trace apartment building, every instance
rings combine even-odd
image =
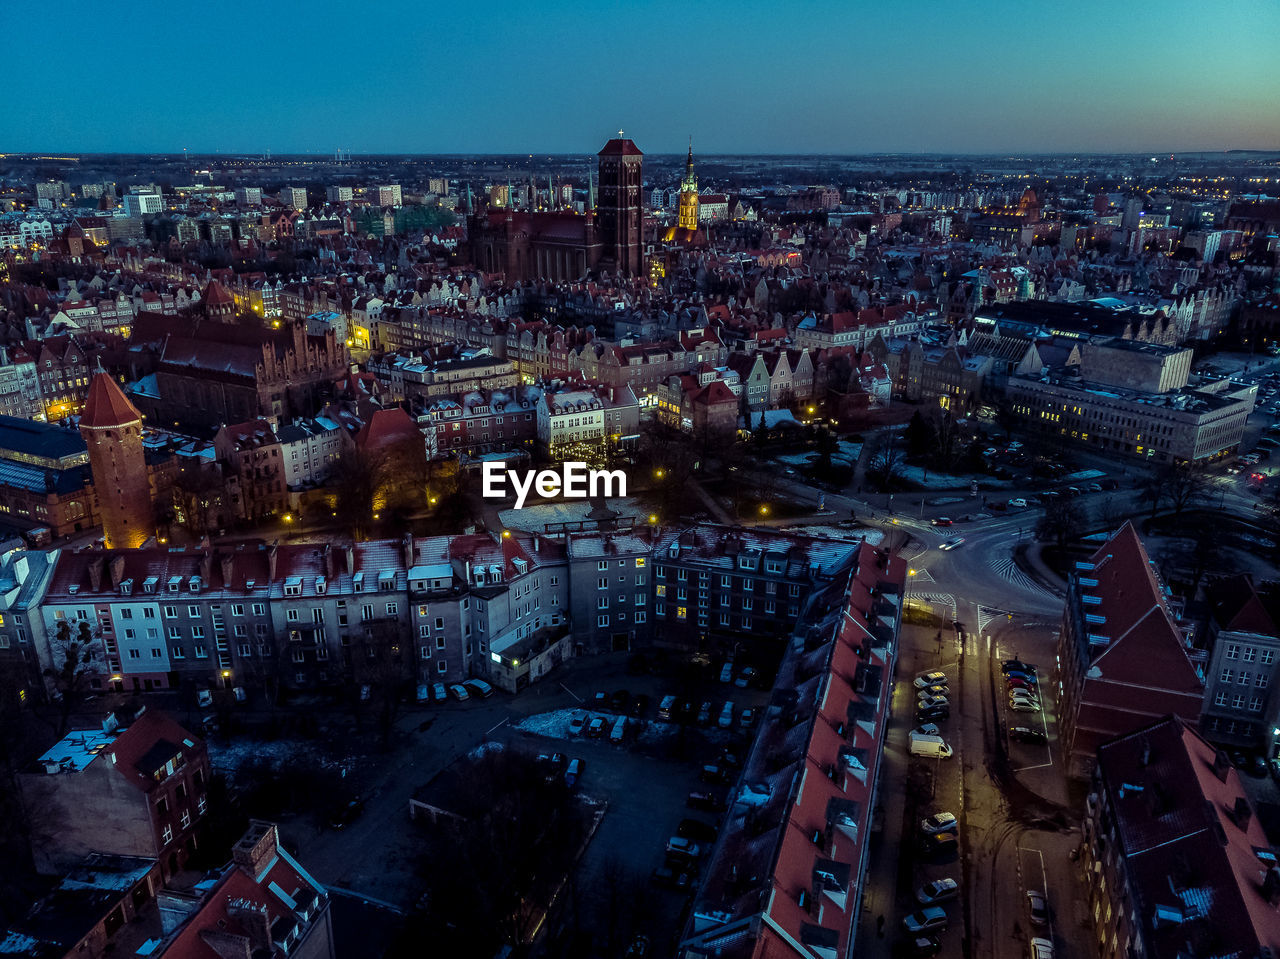
[[[143,707],[136,713],[115,713],[99,728],[72,731],[38,759],[38,771],[18,773],[18,782],[26,807],[32,814],[33,849],[38,870],[48,873],[73,868],[92,852],[160,860],[162,877],[168,878],[181,869],[197,848],[199,822],[206,813],[210,767],[205,743],[163,713]]]
[[[1267,956],[1280,951],[1280,872],[1274,851],[1237,772],[1225,755],[1200,736],[1186,720],[1167,715],[1100,746],[1086,806],[1083,864],[1088,883],[1088,912],[1093,920],[1092,953],[1104,959],[1140,956],[1150,959],[1178,959],[1190,955]]]
[[[1144,723],[1170,713],[1195,724],[1199,719],[1204,693],[1204,662],[1198,651],[1192,651],[1170,605],[1169,596],[1132,524],[1127,522],[1087,560],[1079,562],[1070,578],[1057,654],[1058,715],[1061,742],[1070,776],[1087,779],[1092,773],[1099,746],[1108,739],[1128,733]]]
[[[686,959],[732,956],[754,959],[838,959],[852,954],[865,898],[863,894],[876,808],[881,804],[879,773],[889,715],[907,569],[904,559],[863,544],[840,576],[812,594],[785,652],[773,698],[748,753],[739,785],[729,792],[729,808],[693,902],[676,955]]]
[[[1275,617],[1280,614],[1280,598],[1273,584],[1255,585],[1247,574],[1239,574],[1213,582],[1206,591],[1210,609],[1200,642],[1208,651],[1200,729],[1209,740],[1236,748],[1261,749],[1268,758],[1276,753],[1280,738],[1275,731],[1280,723],[1280,701],[1273,692],[1280,679],[1280,632]]]

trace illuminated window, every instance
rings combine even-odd
[[[678,619],[683,620],[687,619],[687,608],[683,606],[678,606],[676,615]]]

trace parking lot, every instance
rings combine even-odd
[[[526,717],[505,735],[533,753],[559,753],[584,762],[578,788],[583,794],[607,803],[607,811],[554,909],[547,928],[557,931],[554,939],[539,944],[543,955],[621,957],[638,934],[648,938],[650,957],[672,956],[702,867],[707,860],[722,813],[688,806],[691,792],[723,798],[738,776],[735,762],[752,731],[742,726],[743,709],[758,710],[767,703],[772,676],[754,676],[750,689],[719,681],[721,663],[711,663],[695,674],[632,681],[633,686],[651,689],[638,710],[634,696],[588,693],[581,705]],[[686,818],[696,820],[712,831],[695,842],[697,856],[668,855],[666,846]],[[621,743],[612,740],[610,734],[621,715],[627,719]],[[723,728],[719,721],[726,702],[732,702],[732,720]],[[667,696],[675,697],[665,718],[660,712]],[[591,723],[600,718],[603,732],[591,736]],[[654,874],[666,865],[671,872]],[[681,888],[673,888],[682,872]]]

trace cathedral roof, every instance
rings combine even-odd
[[[104,371],[100,370],[93,375],[84,410],[80,423],[81,427],[95,428],[116,427],[141,421],[141,415],[111,376]]]
[[[644,155],[630,138],[615,137],[610,139],[597,156],[642,156]]]

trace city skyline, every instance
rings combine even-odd
[[[80,73],[40,69],[49,52],[43,44],[12,48],[15,101],[27,104],[0,124],[0,137],[11,152],[298,154],[464,154],[591,153],[620,127],[648,154],[683,153],[690,133],[706,155],[1165,153],[1280,149],[1280,123],[1271,105],[1280,100],[1280,78],[1267,38],[1280,34],[1280,7],[1258,2],[1208,10],[1188,3],[1131,5],[1126,23],[1111,24],[1112,9],[1089,3],[1052,22],[1028,19],[1026,7],[990,0],[945,18],[923,2],[882,9],[860,4],[829,10],[808,4],[786,17],[769,4],[703,5],[692,11],[663,3],[634,8],[557,3],[530,10],[498,2],[481,24],[441,23],[438,11],[400,3],[382,4],[376,22],[396,27],[375,54],[335,43],[331,3],[280,10],[271,50],[284,49],[275,67],[252,68],[256,42],[216,29],[194,15],[144,3],[130,35],[140,57],[113,57],[108,86],[129,94],[120,110],[85,111]],[[249,22],[256,10],[242,0],[228,0],[219,10],[221,22]],[[31,24],[33,7],[6,10],[10,30]],[[92,8],[77,1],[66,11],[70,22],[90,20]]]

